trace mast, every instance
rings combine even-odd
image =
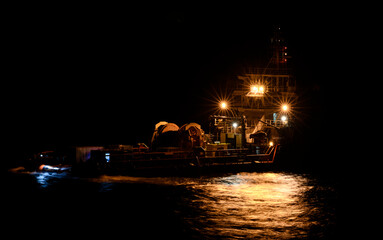
[[[280,25],[275,25],[274,28],[273,37],[270,38],[271,47],[272,51],[271,61],[272,65],[271,67],[277,68],[278,70],[281,68],[287,68],[288,58],[291,58],[288,55],[287,49],[287,45],[285,39],[283,38]]]

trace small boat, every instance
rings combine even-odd
[[[71,166],[69,165],[49,165],[43,164],[38,167],[39,172],[40,171],[45,172],[55,172],[59,173],[64,172],[69,172],[71,170]]]

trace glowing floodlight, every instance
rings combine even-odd
[[[251,97],[262,97],[264,95],[265,91],[265,87],[266,86],[257,84],[255,85],[251,85],[250,88],[250,92],[248,92],[246,96]]]
[[[283,112],[287,112],[289,110],[289,106],[287,104],[283,104],[281,108]]]
[[[221,102],[220,103],[220,108],[223,110],[227,109],[228,105],[227,102],[223,101]]]

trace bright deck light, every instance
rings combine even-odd
[[[281,110],[285,112],[289,110],[289,106],[287,104],[283,104],[281,108],[283,109]]]
[[[251,88],[250,87],[252,93],[257,93],[258,91],[258,86],[254,85],[252,85]]]
[[[223,109],[227,109],[227,103],[224,101],[223,100],[220,104],[220,108]]]
[[[264,95],[265,91],[265,86],[263,85],[251,85],[250,88],[250,92],[246,95],[249,97],[262,97]]]

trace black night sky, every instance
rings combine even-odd
[[[287,42],[299,88],[305,120],[304,129],[306,136],[322,132],[325,116],[333,93],[327,86],[341,80],[333,75],[334,69],[342,69],[345,49],[343,39],[351,33],[345,26],[348,19],[338,18],[339,10],[308,7],[304,10],[282,8],[275,11],[270,7],[268,12],[244,7],[217,9],[207,9],[195,7],[150,9],[142,7],[107,8],[90,6],[62,7],[20,6],[12,10],[7,19],[5,31],[8,73],[4,82],[9,86],[2,91],[8,96],[6,100],[12,128],[12,144],[26,151],[59,145],[98,144],[131,144],[149,141],[155,124],[160,121],[174,122],[180,126],[189,122],[196,122],[205,125],[207,117],[215,111],[211,101],[215,98],[214,90],[224,89],[226,82],[234,80],[236,75],[242,73],[245,67],[262,66],[268,61],[268,44],[275,24],[279,24]]]

